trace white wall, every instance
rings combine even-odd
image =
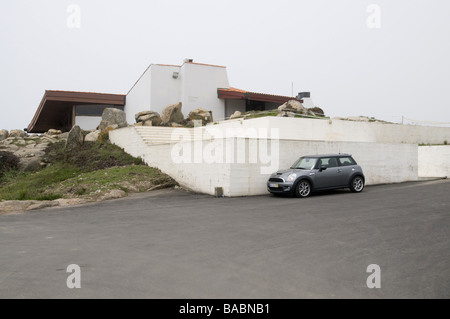
[[[76,116],[75,121],[75,125],[79,125],[82,130],[92,130],[96,129],[99,125],[102,119],[102,117],[86,116]]]
[[[228,76],[226,68],[222,67],[209,66],[189,63],[185,63],[181,68],[181,79],[183,83],[182,91],[183,113],[187,114],[191,111],[197,108],[202,108],[212,111],[214,119],[225,119],[225,102],[218,98],[217,88],[229,88]]]
[[[154,65],[151,65],[138,80],[127,95],[126,98],[126,104],[124,110],[126,114],[128,123],[131,124],[135,123],[135,114],[142,111],[151,110],[151,86],[152,82],[151,75],[151,69]]]
[[[418,173],[420,177],[450,177],[450,145],[443,145],[441,146],[420,146],[418,151],[419,169]]]
[[[151,65],[137,82],[127,95],[125,109],[128,123],[135,123],[135,114],[142,111],[150,110],[161,113],[166,106],[180,102],[183,103],[182,111],[185,118],[193,110],[197,108],[202,108],[213,111],[213,117],[222,120],[225,118],[225,102],[218,98],[217,88],[229,88],[227,72],[226,68],[192,63],[184,63],[181,67],[165,65]],[[173,76],[174,71],[179,73],[179,78],[174,80]]]
[[[180,72],[180,67],[175,66],[171,66],[153,65],[151,68],[151,75],[152,79],[151,86],[151,110],[157,112],[161,114],[164,108],[169,105],[178,103],[178,102],[182,101],[181,91],[182,79],[180,75],[177,80],[173,78],[173,72]],[[186,118],[187,114],[186,111],[183,104],[183,113]]]
[[[109,132],[111,142],[121,147],[128,153],[136,157],[141,157],[147,165],[157,168],[174,178],[182,186],[197,192],[214,195],[215,191],[215,187],[223,187],[226,194],[230,194],[230,165],[225,163],[221,164],[208,164],[204,163],[192,164],[175,164],[172,160],[172,150],[173,144],[166,144],[149,146],[145,144],[134,127],[128,127]],[[187,142],[192,148],[194,147],[194,142]],[[205,142],[204,144],[205,148],[210,142]]]
[[[366,185],[372,185],[390,183],[397,183],[417,180],[418,163],[417,154],[417,145],[407,144],[359,143],[361,142],[330,142],[308,141],[280,140],[279,148],[280,154],[280,161],[279,166],[283,169],[289,168],[300,156],[333,153],[350,153],[362,168],[366,177]],[[243,196],[267,194],[266,184],[269,174],[261,174],[260,168],[265,165],[257,164],[234,164],[230,165],[231,177],[230,193],[227,193],[228,196]]]
[[[372,122],[363,122],[336,120],[296,118],[265,117],[261,118],[248,120],[236,120],[223,122],[218,125],[214,125],[214,129],[225,129],[229,127],[239,128],[280,128],[280,139],[327,141],[373,142],[386,143],[425,144],[442,144],[446,141],[450,142],[450,127],[434,127],[418,126],[395,124],[384,124]]]
[[[110,132],[110,138],[113,143],[123,148],[133,156],[141,156],[148,165],[158,168],[174,178],[183,186],[199,192],[213,195],[216,187],[223,187],[225,196],[242,196],[266,194],[266,182],[270,174],[261,172],[261,167],[268,167],[275,163],[275,167],[271,168],[270,172],[274,172],[279,168],[288,168],[299,156],[329,153],[351,153],[363,168],[368,184],[394,183],[417,180],[418,162],[418,156],[417,145],[407,144],[315,141],[279,140],[279,159],[272,158],[272,163],[262,163],[261,158],[257,155],[258,163],[250,163],[251,145],[258,145],[258,140],[253,139],[227,138],[214,141],[202,141],[200,151],[204,152],[214,143],[221,142],[225,145],[234,145],[236,150],[243,150],[238,141],[244,141],[245,157],[245,163],[237,163],[237,156],[234,161],[227,162],[225,154],[221,163],[176,163],[173,159],[172,152],[175,144],[149,145],[145,144],[135,127],[129,127]],[[183,143],[194,150],[194,142]],[[269,141],[269,150],[273,142]]]

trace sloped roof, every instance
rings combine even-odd
[[[72,127],[73,113],[73,105],[102,105],[125,106],[125,95],[111,94],[88,92],[60,91],[53,91],[49,90],[46,91],[32,120],[28,127],[28,133],[42,133],[52,129],[68,130]]]

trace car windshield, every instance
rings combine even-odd
[[[311,170],[315,167],[317,160],[317,158],[303,157],[302,156],[299,160],[292,165],[291,169],[300,169]]]

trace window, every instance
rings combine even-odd
[[[322,158],[319,162],[319,167],[330,168],[338,167],[338,163],[336,158],[332,157],[334,158]]]
[[[317,159],[315,158],[302,157],[290,168],[295,169],[304,169],[309,170],[313,169],[317,161]]]
[[[75,110],[76,116],[88,116],[101,117],[105,108],[114,108],[122,110],[124,110],[124,107],[119,106],[107,105],[77,105],[75,106]]]
[[[356,164],[352,157],[343,157],[339,158],[339,160],[340,166],[349,166],[356,165]]]

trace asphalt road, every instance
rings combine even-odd
[[[173,190],[138,195],[132,198],[73,208],[51,209],[16,215],[0,216],[0,298],[450,298],[450,180],[369,187],[361,194],[339,191],[318,194],[307,199],[277,198],[269,195],[249,198],[216,198]],[[67,289],[67,267],[70,263],[81,266],[81,289]],[[367,289],[367,266],[376,263],[381,267],[381,289]]]

